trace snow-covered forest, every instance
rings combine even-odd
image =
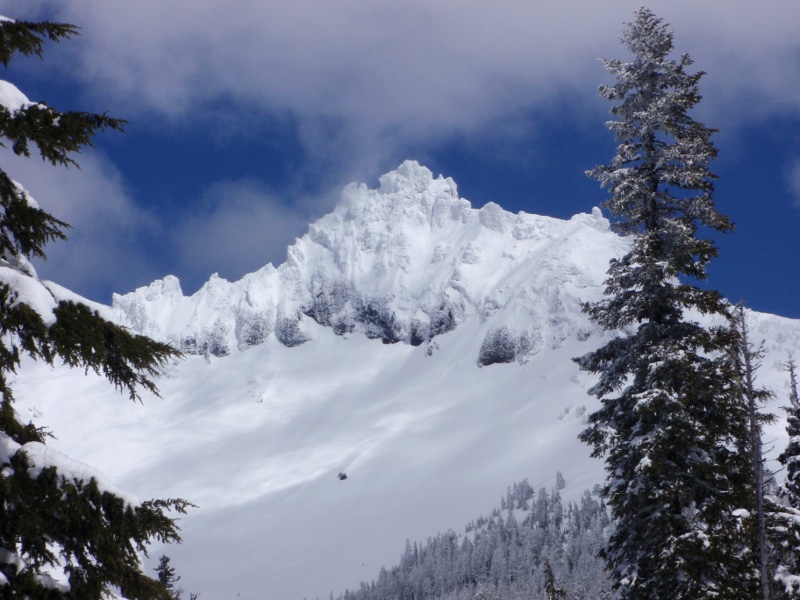
[[[424,543],[408,542],[398,564],[389,569],[382,568],[377,579],[338,596],[337,600],[408,600],[414,598],[438,598],[451,600],[494,599],[526,599],[535,600],[548,598],[548,583],[570,598],[578,600],[602,600],[611,597],[610,583],[598,553],[608,540],[612,527],[608,512],[596,492],[585,491],[578,501],[563,502],[560,495],[564,480],[558,472],[557,484],[549,490],[541,486],[536,492],[525,479],[509,488],[497,509],[469,523],[462,535],[451,531],[428,538]]]

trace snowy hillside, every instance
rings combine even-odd
[[[476,210],[456,194],[456,185],[409,161],[382,178],[379,190],[353,185],[344,190],[341,203],[289,249],[287,262],[276,268],[270,265],[232,284],[214,276],[196,295],[184,297],[177,279],[169,277],[113,301],[116,317],[142,333],[178,344],[188,355],[159,381],[163,399],[146,397],[143,405],[131,404],[98,378],[79,371],[25,364],[16,383],[19,410],[57,435],[51,446],[99,469],[118,486],[143,498],[181,496],[199,505],[181,520],[184,545],[166,548],[186,590],[200,594],[203,600],[230,598],[311,599],[352,588],[398,561],[407,539],[418,540],[450,528],[461,532],[467,522],[496,505],[508,485],[527,477],[533,487],[550,486],[557,470],[566,478],[566,499],[603,480],[602,466],[576,438],[595,402],[585,392],[593,381],[569,360],[596,347],[605,337],[580,314],[579,303],[599,296],[608,260],[625,248],[597,211],[564,221],[527,214],[511,215],[493,203]],[[781,365],[791,350],[800,355],[800,322],[767,315],[752,315],[752,339],[766,338],[767,357],[758,378],[780,393],[785,390]],[[779,422],[766,436],[780,452],[784,439]]]

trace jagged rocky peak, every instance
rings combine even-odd
[[[214,275],[194,296],[183,296],[178,280],[171,276],[123,296],[115,296],[113,306],[121,318],[139,332],[174,344],[187,353],[222,356],[263,342],[273,335],[286,346],[296,346],[313,338],[313,330],[320,325],[331,328],[338,334],[360,334],[389,343],[425,344],[469,321],[477,327],[476,360],[481,364],[523,361],[547,345],[556,345],[571,335],[585,335],[588,326],[579,309],[580,301],[596,297],[609,259],[623,250],[624,242],[612,233],[598,209],[566,221],[524,213],[512,214],[491,202],[477,210],[459,196],[454,180],[438,176],[412,160],[381,177],[377,190],[360,183],[347,185],[335,210],[309,226],[309,232],[288,248],[287,261],[275,269],[271,264],[232,283]]]
[[[413,161],[406,161],[395,170],[380,177],[378,190],[369,190],[365,184],[350,184],[343,191],[340,207],[355,221],[364,223],[382,221],[391,226],[410,220],[420,225],[428,224],[433,228],[441,227],[454,218],[458,220],[470,206],[469,202],[458,197],[457,186],[451,178],[438,177],[434,178],[430,170]]]

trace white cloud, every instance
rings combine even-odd
[[[81,37],[50,52],[44,67],[83,84],[82,93],[91,96],[91,107],[143,123],[156,115],[185,124],[201,119],[224,103],[234,115],[220,115],[216,128],[245,127],[267,116],[289,116],[296,125],[308,159],[321,169],[353,170],[357,177],[374,176],[406,156],[404,150],[454,136],[484,136],[500,124],[517,123],[529,111],[546,112],[568,95],[590,110],[593,123],[603,119],[609,107],[594,94],[598,83],[606,77],[596,58],[624,55],[617,38],[624,21],[630,21],[642,0],[567,0],[557,3],[540,0],[511,0],[493,3],[477,0],[381,2],[373,0],[235,0],[222,4],[216,0],[196,0],[189,4],[175,0],[73,0],[68,3],[0,0],[0,12],[36,19],[44,14],[81,26]],[[766,3],[709,0],[702,2],[653,1],[648,4],[672,26],[678,52],[688,52],[707,75],[702,84],[701,120],[725,130],[777,112],[797,112],[800,105],[800,42],[796,32],[800,11],[798,0],[776,0]]]
[[[43,209],[71,225],[66,242],[55,242],[47,247],[48,260],[35,262],[40,278],[53,280],[69,288],[82,290],[94,299],[109,303],[111,291],[124,292],[170,273],[166,269],[181,275],[186,293],[191,293],[214,272],[233,280],[270,262],[280,264],[285,258],[287,246],[306,231],[310,216],[326,211],[332,202],[329,198],[304,198],[290,206],[269,192],[263,184],[254,180],[222,181],[212,185],[184,216],[173,222],[159,221],[135,204],[115,166],[99,153],[90,152],[79,155],[80,169],[55,168],[38,160],[16,157],[8,150],[0,148],[0,162],[11,177],[23,184]],[[148,245],[157,247],[156,252],[146,252]]]
[[[144,281],[153,276],[153,269],[148,267],[143,256],[129,252],[139,232],[153,228],[153,224],[149,218],[132,200],[116,168],[100,154],[90,151],[77,156],[81,168],[54,167],[35,157],[28,159],[15,156],[10,150],[0,148],[0,160],[5,171],[27,189],[43,209],[71,225],[72,229],[67,230],[68,242],[54,242],[46,248],[49,260],[35,263],[40,278],[53,280],[69,288],[85,290],[95,299],[108,302],[110,298],[110,291],[133,280]]]
[[[90,152],[79,155],[80,169],[55,168],[36,159],[19,158],[7,149],[0,149],[0,163],[5,171],[27,189],[43,209],[71,225],[66,242],[54,242],[46,248],[48,260],[34,262],[39,276],[83,293],[95,300],[110,302],[112,292],[125,292],[171,273],[179,273],[186,293],[192,293],[213,273],[234,280],[271,262],[277,265],[285,260],[287,246],[306,232],[309,220],[329,209],[334,199],[324,196],[299,198],[295,193],[291,206],[269,192],[263,183],[253,180],[221,181],[214,184],[179,218],[170,222],[159,221],[136,204],[116,167],[100,154]]]
[[[290,208],[273,195],[261,183],[251,180],[218,182],[209,189],[191,215],[176,224],[169,236],[174,244],[180,272],[184,274],[184,293],[191,293],[214,272],[230,280],[234,280],[271,262],[277,266],[285,260],[287,246],[307,230],[308,219],[301,207]]]
[[[176,118],[190,116],[200,102],[223,96],[268,111],[293,111],[302,121],[333,120],[358,129],[368,138],[428,139],[453,131],[470,131],[526,107],[546,102],[565,89],[578,90],[590,97],[602,75],[596,57],[620,55],[617,33],[640,2],[573,0],[559,3],[525,0],[491,3],[482,0],[382,2],[371,0],[286,2],[282,0],[234,0],[223,5],[213,0],[186,2],[158,0],[76,0],[58,7],[59,17],[83,27],[76,75],[90,82],[96,93],[123,105],[124,111],[155,110]],[[747,110],[782,110],[800,105],[800,44],[796,35],[800,6],[795,0],[732,4],[725,0],[696,3],[654,2],[654,10],[674,26],[678,51],[689,52],[708,73],[708,88],[715,89],[716,106],[729,120],[744,110],[737,101],[748,97]],[[34,12],[43,1],[30,3]]]

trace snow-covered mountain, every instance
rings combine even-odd
[[[490,203],[478,210],[457,195],[455,184],[410,161],[380,179],[379,189],[350,185],[334,211],[310,226],[309,232],[289,248],[287,261],[275,269],[271,264],[233,284],[214,276],[197,294],[185,297],[176,278],[168,277],[115,300],[105,311],[139,332],[177,344],[188,356],[171,367],[160,382],[162,398],[146,397],[143,405],[129,403],[100,378],[77,371],[26,363],[15,385],[19,410],[58,435],[52,446],[99,469],[118,486],[142,497],[184,497],[199,505],[181,520],[185,544],[167,549],[187,591],[200,593],[202,600],[233,597],[283,599],[324,597],[374,577],[400,557],[407,539],[418,540],[450,528],[459,532],[467,522],[496,505],[508,484],[528,477],[533,487],[550,486],[558,470],[566,477],[566,499],[603,480],[602,466],[576,438],[595,402],[585,391],[594,381],[570,360],[597,346],[606,336],[581,315],[580,302],[599,298],[608,261],[627,247],[597,210],[565,221],[521,213],[515,216]],[[791,351],[800,354],[800,322],[769,315],[752,314],[752,339],[766,339],[766,357],[758,378],[780,394],[786,391],[781,366]],[[767,434],[778,453],[785,437],[779,422]]]
[[[288,249],[288,260],[276,269],[271,264],[233,284],[214,275],[198,293],[184,298],[178,280],[171,276],[126,295],[114,297],[113,305],[122,320],[139,332],[179,347],[184,353],[222,356],[260,344],[273,334],[285,346],[295,346],[312,339],[311,322],[332,328],[338,335],[361,334],[390,343],[425,344],[473,319],[484,325],[480,363],[520,361],[575,334],[583,322],[578,302],[591,298],[611,256],[622,251],[622,241],[608,231],[608,223],[597,210],[566,221],[522,213],[513,216],[492,202],[477,210],[459,196],[453,179],[434,178],[429,170],[410,160],[381,178],[377,191],[354,183],[346,188],[336,209],[310,226],[308,233]]]

